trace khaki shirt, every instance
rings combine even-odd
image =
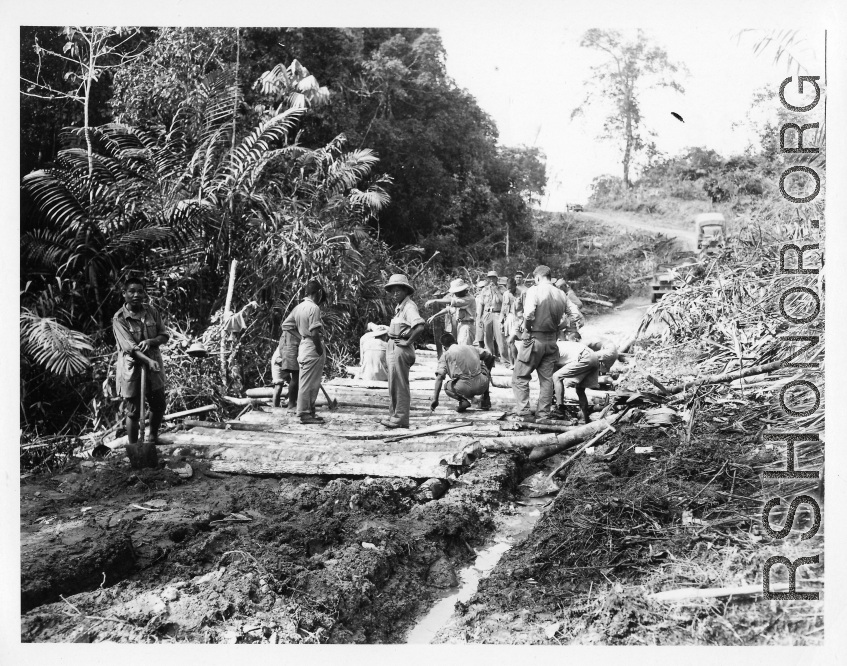
[[[578,310],[561,290],[550,282],[542,282],[527,290],[524,305],[524,320],[531,323],[532,331],[554,333],[564,328],[567,318],[574,319],[583,325],[584,319]]]
[[[436,375],[445,375],[455,379],[470,379],[479,375],[483,370],[487,370],[482,361],[483,354],[487,354],[486,350],[470,345],[453,344],[449,349],[445,350],[438,362],[436,370]]]
[[[451,316],[455,316],[460,321],[474,321],[477,307],[475,297],[470,294],[464,297],[451,296],[451,300],[449,305]]]
[[[584,354],[591,353],[591,350],[585,345],[580,342],[572,341],[557,341],[557,345],[559,352],[559,356],[558,365],[564,365],[573,362],[578,361]]]
[[[141,311],[137,313],[130,311],[125,304],[113,317],[112,324],[118,350],[116,365],[116,382],[119,396],[129,398],[140,394],[140,364],[132,355],[141,341],[163,335],[170,338],[158,310],[151,305],[144,305]],[[159,362],[160,372],[147,371],[147,382],[150,390],[162,389],[165,384],[164,366],[160,349],[156,346],[143,353],[150,359]]]
[[[389,338],[408,338],[411,332],[412,328],[420,324],[426,324],[425,320],[421,317],[417,306],[411,298],[411,296],[407,296],[400,304],[396,306],[394,316],[391,320],[389,327]]]
[[[503,300],[503,293],[498,286],[489,284],[483,288],[480,296],[481,306],[481,312],[500,312]]]
[[[309,297],[305,297],[303,301],[294,308],[289,316],[293,319],[297,334],[302,338],[307,337],[311,337],[316,330],[322,328],[322,324],[320,307]],[[282,329],[285,330],[285,321]]]

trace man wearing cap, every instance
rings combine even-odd
[[[556,363],[556,370],[553,375],[555,395],[560,417],[566,417],[563,406],[564,386],[571,386],[575,387],[578,398],[579,405],[586,423],[590,422],[587,397],[585,392],[586,388],[598,388],[599,368],[599,360],[595,353],[585,345],[580,342],[567,340],[557,342],[558,356]]]
[[[367,324],[368,331],[360,338],[360,367],[355,379],[383,381],[388,381],[388,372],[386,354],[388,335],[388,327],[384,325],[379,325],[372,323]]]
[[[578,307],[583,306],[582,301],[578,297],[569,284],[564,278],[560,278],[555,281],[555,285],[563,291],[568,297],[571,302]]]
[[[482,321],[482,326],[478,329],[477,342],[481,347],[483,343],[488,352],[496,357],[498,348],[504,359],[508,358],[503,352],[505,341],[499,326],[500,313],[502,306],[503,294],[498,285],[498,276],[496,271],[488,271],[487,278],[488,284],[483,288],[477,303],[477,318]]]
[[[325,294],[320,284],[315,280],[310,280],[305,287],[306,296],[300,304],[294,308],[291,314],[300,336],[297,359],[299,368],[299,390],[297,400],[297,414],[302,424],[323,424],[324,419],[315,415],[315,405],[319,392],[326,357],[323,345],[323,326],[321,318],[320,304],[325,300]]]
[[[451,378],[444,387],[445,393],[451,398],[459,401],[457,412],[463,412],[471,406],[471,399],[476,396],[482,396],[481,409],[488,410],[491,406],[489,391],[490,385],[490,373],[495,359],[485,350],[472,345],[458,344],[451,334],[443,334],[442,341],[445,351],[437,366],[431,409],[434,410],[439,404],[438,398],[445,376]]]
[[[409,371],[415,360],[414,342],[424,330],[425,320],[420,316],[417,305],[411,299],[414,289],[404,274],[393,274],[385,286],[395,306],[394,315],[389,325],[388,340],[386,352],[388,371],[388,384],[390,405],[388,419],[379,422],[387,428],[409,428],[411,398],[409,382]]]
[[[455,314],[456,330],[453,334],[459,345],[470,345],[474,342],[475,314],[477,308],[474,296],[468,292],[470,288],[461,277],[451,281],[448,296],[427,301],[426,308],[436,303],[447,304],[446,308],[432,316],[427,322],[431,322],[442,315],[451,316]]]
[[[527,291],[524,304],[523,338],[518,347],[518,353],[513,372],[513,393],[516,401],[515,416],[525,420],[532,419],[529,404],[529,381],[533,371],[537,371],[540,387],[540,393],[536,411],[536,418],[545,418],[550,412],[554,389],[552,375],[560,354],[556,344],[559,330],[563,327],[563,320],[572,307],[564,293],[553,285],[550,279],[550,268],[540,264],[534,271],[535,285]]]

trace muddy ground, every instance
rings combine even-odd
[[[771,539],[761,527],[762,468],[778,466],[778,452],[761,439],[762,424],[755,419],[740,425],[745,405],[723,398],[725,387],[704,396],[690,432],[683,423],[656,428],[641,421],[621,427],[593,453],[578,460],[530,535],[505,554],[466,604],[458,604],[452,621],[434,637],[436,643],[578,644],[629,645],[819,645],[823,643],[823,531],[801,544],[798,532],[808,530],[813,518],[808,510],[799,512],[794,535],[782,540]],[[650,600],[649,593],[682,588],[717,588],[761,584],[763,563],[773,555],[786,555],[791,559],[817,553],[821,563],[798,569],[798,589],[822,593],[819,601],[764,601],[762,595],[669,602]],[[662,368],[647,368],[641,351],[641,369],[631,372],[629,381],[637,385],[650,370],[662,379],[686,366],[685,358]],[[787,581],[787,571],[774,568],[773,583]]]
[[[489,543],[503,517],[513,513],[521,479],[539,470],[518,456],[486,454],[439,499],[428,499],[419,492],[420,481],[398,478],[257,477],[208,473],[203,461],[192,460],[194,476],[184,480],[168,467],[133,473],[124,459],[75,461],[54,473],[21,479],[22,640],[26,642],[403,643],[410,627],[457,582],[457,570],[474,562],[475,550]],[[819,644],[823,642],[823,601],[763,602],[760,596],[663,603],[648,599],[650,592],[687,587],[722,587],[760,581],[762,564],[771,555],[799,556],[822,551],[823,532],[800,545],[794,537],[776,543],[760,530],[761,467],[774,461],[775,451],[761,441],[761,423],[738,424],[744,408],[720,391],[700,394],[694,426],[689,430],[681,423],[655,428],[638,421],[621,428],[572,467],[559,492],[550,498],[531,534],[507,552],[466,603],[461,604],[433,642],[559,644]],[[690,358],[662,359],[650,366],[655,350],[638,351],[626,385],[643,385],[647,371],[665,381],[692,371]],[[646,300],[632,299],[622,311],[592,321],[599,334],[625,333],[639,318]],[[822,563],[799,570],[800,587],[822,577]],[[807,525],[811,516],[799,512],[797,526]]]
[[[184,480],[167,469],[134,473],[123,460],[84,461],[54,476],[27,483],[22,490],[22,641],[36,641],[374,643],[397,641],[420,612],[441,591],[456,584],[455,569],[471,560],[473,544],[480,545],[495,525],[494,516],[515,485],[517,464],[508,456],[484,458],[440,499],[428,501],[415,495],[419,483],[402,478],[262,478],[243,476],[210,479],[198,465],[192,478]],[[246,522],[216,523],[234,513],[244,517]]]

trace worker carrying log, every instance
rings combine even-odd
[[[608,374],[619,356],[619,348],[614,342],[602,336],[590,334],[585,334],[580,331],[569,331],[566,336],[566,340],[580,342],[594,352],[598,358],[600,374]]]
[[[590,422],[588,403],[585,389],[590,388],[594,389],[598,388],[599,369],[599,360],[596,354],[584,344],[571,340],[557,341],[558,357],[553,378],[556,402],[558,409],[551,417],[556,418],[568,418],[563,406],[564,386],[571,386],[575,388],[578,398],[579,406],[586,423]]]
[[[389,326],[367,323],[368,330],[360,339],[360,368],[355,378],[363,380],[388,381],[388,370],[386,356]]]
[[[295,309],[283,320],[280,340],[272,358],[272,377],[274,386],[273,401],[273,407],[280,407],[282,386],[284,382],[288,382],[287,410],[296,412],[299,393],[300,366],[297,360],[301,338],[294,316]]]
[[[539,265],[534,272],[535,285],[527,291],[524,304],[524,317],[522,337],[513,371],[513,392],[516,404],[512,417],[525,421],[533,421],[529,404],[529,381],[533,371],[537,371],[540,388],[540,393],[535,414],[536,418],[544,418],[550,414],[554,392],[553,373],[559,358],[559,351],[556,343],[559,332],[570,318],[580,321],[583,317],[562,291],[553,285],[550,279],[550,267]]]
[[[475,315],[477,308],[476,299],[470,292],[470,288],[463,279],[459,278],[451,281],[448,294],[443,297],[431,299],[425,303],[426,307],[430,307],[435,303],[446,304],[445,308],[430,317],[426,322],[431,323],[439,317],[446,316],[453,318],[456,323],[456,328],[451,332],[459,345],[473,344],[475,333]]]
[[[459,401],[457,412],[463,412],[471,406],[471,400],[477,396],[482,396],[481,408],[488,411],[491,407],[490,394],[490,375],[495,359],[488,351],[473,345],[457,344],[455,338],[450,333],[444,333],[440,339],[445,351],[438,363],[431,407],[432,411],[440,404],[438,399],[445,377],[451,377],[444,386],[444,391],[450,398]]]
[[[487,273],[487,283],[482,290],[477,302],[477,317],[482,323],[481,327],[478,327],[477,344],[486,348],[489,353],[496,357],[500,354],[505,360],[506,356],[502,353],[505,347],[505,340],[499,325],[500,314],[502,309],[503,291],[498,284],[498,273],[492,270]]]
[[[305,286],[306,297],[294,309],[291,314],[301,339],[298,347],[299,385],[296,413],[302,424],[323,424],[324,419],[316,415],[315,404],[319,393],[326,357],[323,342],[323,327],[320,306],[325,301],[325,293],[319,282],[311,279]]]
[[[523,301],[515,278],[508,278],[506,282],[502,305],[499,325],[505,341],[504,346],[506,354],[506,367],[511,369],[517,354],[515,342],[519,334],[519,327],[523,317]]]
[[[385,286],[395,306],[394,315],[389,324],[388,339],[386,353],[388,370],[389,418],[379,422],[384,426],[390,428],[409,428],[411,398],[409,382],[409,371],[416,359],[414,343],[424,330],[425,321],[420,315],[417,306],[411,298],[415,290],[404,274],[393,274]]]
[[[169,337],[158,309],[146,302],[147,296],[145,285],[141,278],[131,277],[125,280],[122,292],[125,303],[113,316],[112,325],[117,346],[116,379],[118,394],[123,400],[128,445],[127,449],[132,467],[155,466],[157,462],[155,446],[158,441],[159,429],[166,410],[165,375],[160,347],[168,341]],[[138,450],[139,432],[139,418],[143,410],[142,401],[146,398],[150,411],[150,436],[144,451]],[[146,381],[142,381],[142,374],[146,371]]]

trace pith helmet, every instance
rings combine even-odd
[[[525,277],[526,274],[521,270],[517,270],[516,272],[515,270],[514,277],[515,275],[516,279],[519,274],[521,277]]]
[[[507,278],[505,277],[501,277],[499,278],[498,279],[498,285],[503,286],[507,286]]]
[[[480,279],[476,284],[477,288],[482,288],[486,286],[487,285],[487,281],[484,279]]]
[[[487,274],[486,278],[487,277],[493,277],[497,278],[498,277],[498,273],[496,271],[492,270],[490,270]]]
[[[449,291],[449,293],[459,293],[468,290],[470,287],[465,282],[462,278],[458,278],[451,281]]]
[[[207,356],[207,351],[202,343],[196,340],[185,352],[190,356],[196,358],[201,358]]]
[[[384,286],[386,290],[393,286],[402,286],[408,289],[410,293],[414,293],[415,290],[409,282],[406,276],[402,274],[395,274],[390,277],[388,282]]]

